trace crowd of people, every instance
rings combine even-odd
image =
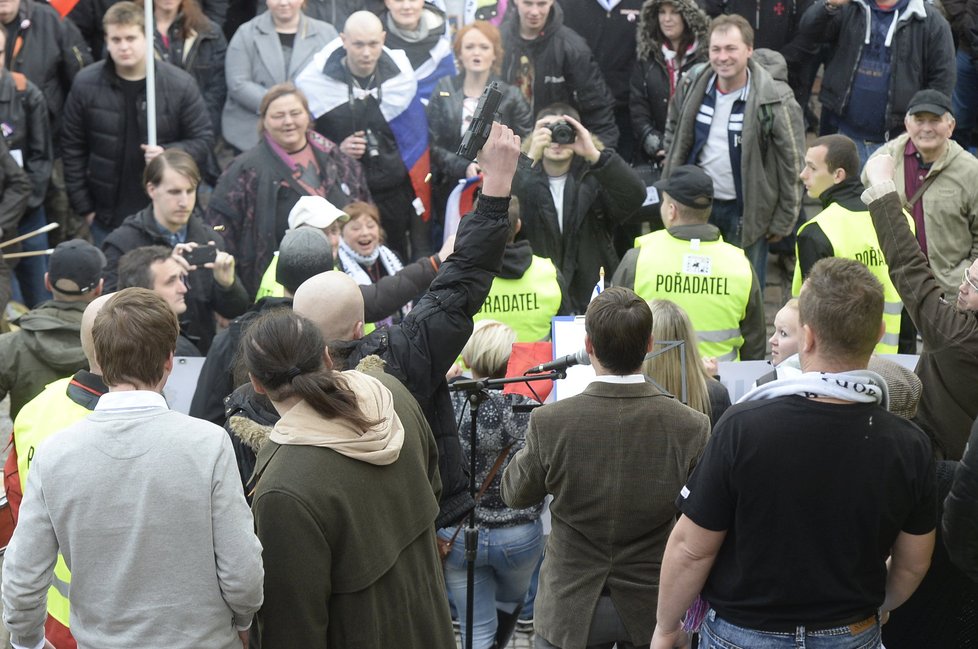
[[[532,627],[537,647],[783,647],[978,647],[978,382],[978,192],[972,138],[978,112],[978,0],[550,0],[153,0],[148,40],[144,0],[0,0],[0,297],[15,330],[0,336],[0,395],[9,396],[14,429],[3,480],[14,529],[2,567],[3,620],[14,649],[113,647],[455,647],[452,617],[473,647],[501,649],[517,627]],[[549,341],[554,316],[583,317],[584,351],[596,377],[580,394],[551,404],[496,389],[522,343]],[[171,411],[161,395],[178,356],[204,359],[187,415]],[[772,253],[793,261],[790,293],[768,338],[763,294]],[[736,405],[718,376],[722,363],[765,359],[772,365]],[[490,86],[501,96],[488,139],[473,160],[459,149]],[[463,365],[483,397],[449,390]],[[920,354],[913,373],[887,356]]]

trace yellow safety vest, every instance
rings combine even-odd
[[[862,263],[882,283],[884,291],[884,306],[883,317],[885,332],[875,349],[878,354],[897,354],[901,321],[902,301],[889,276],[887,263],[880,247],[869,211],[852,211],[834,202],[815,217],[798,228],[799,234],[812,223],[817,223],[832,246],[835,257],[853,259]],[[798,297],[802,284],[801,270],[797,258],[797,248],[796,244],[796,260],[791,293]],[[912,217],[904,213],[912,231],[916,228]]]
[[[284,297],[285,291],[284,286],[276,281],[276,276],[278,257],[278,251],[276,251],[270,263],[262,277],[255,300],[256,301],[264,297]]]
[[[529,266],[520,279],[505,279],[498,277],[494,279],[487,298],[473,320],[493,319],[502,322],[515,330],[518,342],[536,342],[548,339],[551,329],[552,318],[558,314],[562,296],[555,266],[550,259],[533,256]]]
[[[71,400],[66,393],[72,378],[68,377],[47,385],[43,391],[20,410],[14,423],[13,440],[17,455],[19,476],[22,491],[26,496],[26,487],[29,470],[36,448],[51,435],[72,425],[88,416],[91,411]],[[47,601],[47,612],[65,627],[69,628],[69,593],[71,576],[63,557],[59,552]]]
[[[640,248],[635,271],[635,292],[645,300],[666,299],[679,305],[687,312],[697,333],[701,354],[724,360],[739,360],[740,349],[745,342],[739,326],[745,317],[753,280],[751,265],[741,249],[721,241],[684,240],[671,236],[666,229],[636,238],[635,245]]]

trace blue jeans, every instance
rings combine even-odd
[[[735,246],[743,248],[742,241],[742,217],[740,209],[736,200],[714,201],[709,223],[718,227],[725,242]],[[744,249],[745,254],[754,268],[762,295],[765,287],[769,245],[766,238],[763,236]]]
[[[952,107],[956,122],[953,138],[964,148],[969,148],[971,144],[972,133],[978,121],[978,68],[975,63],[968,55],[959,50],[956,55],[957,79],[952,96]]]
[[[800,626],[793,632],[767,632],[740,627],[730,623],[717,616],[716,610],[710,609],[700,629],[700,649],[876,649],[881,647],[881,635],[879,623],[875,619],[871,625],[854,627],[844,626],[815,631],[807,630],[804,626]]]
[[[530,580],[543,548],[542,523],[537,522],[503,528],[480,528],[475,567],[473,615],[473,649],[487,649],[494,644],[497,624],[497,608],[510,614],[523,602]],[[464,553],[464,529],[456,539],[445,563],[445,580],[457,608],[464,642],[466,623],[467,568]],[[454,529],[442,529],[437,533],[444,539],[449,539]]]
[[[45,286],[45,275],[48,269],[48,258],[45,254],[40,256],[21,258],[14,270],[16,280],[13,284],[13,300],[20,302],[30,309],[43,301],[50,300],[52,296]],[[18,235],[26,234],[44,226],[47,222],[44,207],[40,206],[27,214],[18,225]],[[44,233],[24,240],[20,245],[23,252],[42,251],[48,249],[48,235]]]

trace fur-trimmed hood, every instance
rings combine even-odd
[[[694,0],[648,0],[642,5],[636,37],[636,55],[639,60],[647,60],[651,57],[661,59],[661,33],[658,28],[658,10],[664,4],[671,4],[676,7],[683,18],[687,29],[691,30],[695,35],[700,48],[705,48],[710,19],[699,7]]]
[[[228,418],[227,429],[242,441],[241,442],[257,454],[268,440],[279,418],[278,414],[266,398],[255,393],[250,382],[239,387],[227,398],[226,411]],[[383,371],[385,363],[379,356],[369,355],[361,360],[355,369],[362,372],[371,371]]]

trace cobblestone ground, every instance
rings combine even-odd
[[[517,630],[514,634],[510,642],[505,649],[533,649],[534,645],[533,635],[532,631],[527,631]],[[464,649],[462,644],[461,637],[457,628],[456,628],[455,636],[458,649]]]

